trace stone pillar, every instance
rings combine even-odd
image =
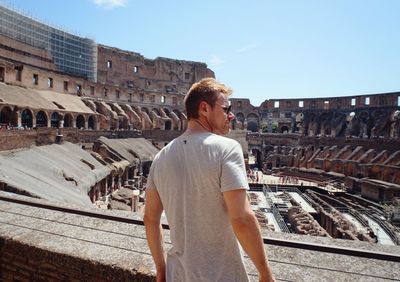
[[[47,123],[47,127],[50,128],[51,126],[51,112],[49,116],[48,114]]]
[[[22,127],[22,121],[21,112],[20,110],[16,110],[15,112],[17,116],[17,125],[18,127]]]
[[[133,212],[137,212],[139,207],[139,197],[140,191],[138,190],[133,190],[132,201],[132,207],[131,209]]]
[[[36,126],[36,122],[37,118],[36,120],[36,114],[32,114],[32,128],[35,128]]]
[[[95,119],[95,123],[94,128],[96,130],[100,130],[100,123],[99,119]]]

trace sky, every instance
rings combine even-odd
[[[234,90],[233,98],[248,98],[255,107],[267,99],[330,97],[371,94],[400,91],[400,0],[249,0],[245,1],[237,0],[99,0],[0,0],[4,4],[51,25],[79,35],[92,38],[98,43],[139,53],[148,58],[164,57],[182,60],[204,62],[214,71],[216,78]]]

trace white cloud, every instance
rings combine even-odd
[[[246,52],[259,47],[261,46],[261,43],[257,42],[254,42],[254,43],[247,45],[236,50],[237,53],[241,53]]]
[[[96,5],[106,9],[111,9],[117,7],[122,7],[126,6],[128,0],[92,0]]]
[[[219,66],[220,65],[224,63],[224,61],[219,57],[215,55],[211,55],[213,56],[208,60],[208,64],[213,67]]]

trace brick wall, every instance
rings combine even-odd
[[[99,261],[92,261],[59,253],[52,252],[9,239],[4,238],[0,238],[0,280],[5,282],[12,281],[140,281],[154,281],[152,276],[140,273],[135,270],[130,270],[103,264]]]
[[[20,130],[0,131],[0,151],[11,150],[21,148],[27,148],[36,145],[38,146],[51,144],[55,143],[58,132],[56,128],[38,128],[31,130]],[[101,136],[104,136],[111,139],[120,138],[132,138],[143,137],[140,132],[136,131],[99,131],[89,130],[85,131],[74,128],[64,128],[59,130],[59,132],[62,136],[61,140],[73,143],[92,143]]]
[[[147,139],[151,139],[157,142],[168,142],[179,136],[184,132],[182,131],[178,131],[160,130],[144,130],[143,133],[143,137],[145,137]]]
[[[18,148],[24,148],[29,147],[36,144],[37,134],[36,130],[30,130],[18,131],[14,130],[16,131],[0,131],[0,151],[10,150]]]

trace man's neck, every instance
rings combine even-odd
[[[186,132],[187,133],[197,133],[208,132],[212,133],[212,129],[211,129],[209,124],[206,122],[199,119],[190,119],[188,122],[188,126]]]

